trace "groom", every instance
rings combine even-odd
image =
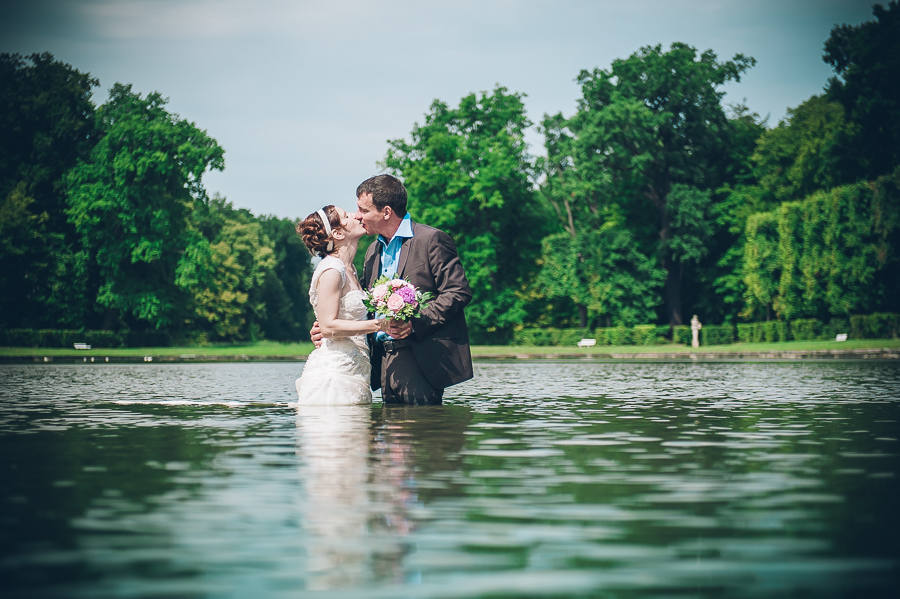
[[[376,239],[367,249],[362,283],[368,290],[381,275],[392,274],[407,279],[420,291],[433,293],[433,298],[417,317],[390,327],[387,336],[383,333],[368,335],[372,367],[371,385],[373,390],[381,389],[384,404],[441,405],[444,388],[472,378],[473,374],[467,327],[463,310],[473,297],[453,240],[443,231],[412,221],[407,211],[407,191],[398,178],[385,174],[372,177],[359,185],[356,192],[358,211],[355,216]]]
[[[375,334],[369,336],[372,365],[372,389],[382,388],[383,402],[413,405],[441,405],[444,388],[472,378],[473,372],[464,307],[471,301],[472,295],[453,240],[443,231],[421,224],[412,222],[407,211],[407,191],[396,177],[385,174],[372,177],[357,187],[357,217],[368,233],[378,236],[366,252],[363,281],[366,288],[371,288],[375,280],[384,274],[395,274],[399,278],[406,278],[420,291],[433,293],[434,297],[418,316],[389,329],[389,338],[377,339]]]

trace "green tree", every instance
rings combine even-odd
[[[275,267],[266,277],[263,288],[262,296],[266,306],[266,316],[261,326],[266,339],[286,341],[308,340],[308,330],[312,323],[312,313],[308,294],[312,271],[309,252],[296,232],[296,223],[289,220],[268,216],[260,219],[263,233],[272,241],[275,254]]]
[[[585,310],[579,311],[579,326],[587,329],[594,320],[604,326],[632,326],[653,321],[664,274],[656,265],[655,257],[640,252],[630,230],[610,226],[598,231],[582,231],[574,236],[567,232],[550,235],[544,238],[542,266],[538,282],[547,299],[562,297],[570,299]]]
[[[99,290],[95,301],[107,310],[103,328],[111,328],[119,323],[161,329],[177,326],[185,311],[189,296],[176,282],[176,272],[196,234],[191,229],[189,220],[195,202],[206,198],[201,178],[206,169],[224,169],[223,149],[201,129],[165,110],[166,100],[154,92],[144,97],[132,91],[130,85],[115,84],[110,91],[109,101],[97,111],[99,138],[89,158],[79,161],[68,177],[68,215],[99,271]]]
[[[523,290],[533,278],[543,235],[548,219],[532,185],[533,165],[524,140],[524,132],[530,124],[526,116],[521,94],[509,93],[501,86],[490,93],[472,94],[462,98],[457,109],[435,100],[422,126],[415,124],[409,140],[391,140],[383,166],[390,172],[402,178],[409,193],[409,209],[415,219],[446,231],[455,239],[473,292],[473,300],[465,312],[476,330],[507,330],[522,323],[526,313]]]
[[[543,240],[539,288],[549,299],[565,298],[571,301],[578,313],[577,323],[581,329],[594,325],[632,325],[655,320],[654,312],[659,303],[659,294],[662,277],[652,253],[642,252],[631,231],[625,227],[625,217],[611,185],[602,168],[592,158],[590,150],[574,135],[561,115],[545,118],[541,129],[545,136],[547,156],[539,161],[539,168],[546,174],[540,191],[555,213],[563,232],[550,235]]]
[[[853,26],[845,24],[834,27],[825,45],[824,60],[834,68],[836,75],[829,82],[826,92],[828,98],[843,104],[848,122],[852,124],[843,137],[845,161],[853,165],[840,182],[847,183],[862,179],[872,180],[879,176],[889,174],[900,162],[900,71],[900,6],[893,0],[886,7],[876,4],[873,9],[875,20]]]
[[[691,282],[686,286],[685,305],[691,306],[690,313],[703,314],[707,322],[735,322],[742,307],[745,291],[743,276],[744,234],[748,217],[754,213],[771,209],[756,184],[751,157],[757,145],[757,140],[765,131],[765,121],[742,104],[730,105],[728,144],[725,150],[729,155],[726,161],[725,183],[712,193],[708,213],[712,233],[706,241],[707,253],[694,264],[690,263],[684,278]]]
[[[838,184],[841,158],[839,140],[846,130],[843,107],[820,96],[814,96],[797,107],[787,111],[787,116],[773,129],[767,131],[760,137],[752,157],[755,164],[754,172],[761,187],[777,201],[794,201],[799,200],[820,189],[829,189]]]
[[[559,116],[544,119],[544,132],[550,132],[548,149],[552,165],[549,177],[568,172],[552,194],[570,204],[584,205],[577,212],[607,219],[612,215],[620,215],[639,243],[655,249],[660,266],[666,273],[664,295],[668,322],[673,325],[682,324],[682,277],[685,263],[703,257],[698,251],[703,242],[697,235],[707,235],[710,207],[696,208],[705,201],[703,191],[716,189],[733,175],[734,166],[727,146],[734,131],[722,109],[720,86],[729,81],[739,81],[741,74],[755,63],[754,59],[738,54],[730,61],[720,62],[711,50],[700,53],[686,44],[676,43],[666,52],[660,46],[646,47],[627,58],[614,61],[609,69],[582,71],[577,79],[583,90],[576,115],[567,120]],[[676,184],[693,191],[681,195],[683,210],[669,199]],[[566,215],[570,221],[578,217]]]
[[[268,313],[265,293],[266,281],[275,276],[276,256],[272,241],[268,238],[260,221],[245,209],[236,209],[224,198],[216,196],[208,201],[196,204],[190,220],[191,240],[177,269],[176,284],[191,295],[190,310],[186,316],[187,334],[196,341],[212,340],[221,341],[255,340],[264,337],[263,329]]]
[[[80,248],[75,229],[66,221],[64,181],[66,172],[91,151],[95,130],[94,109],[90,94],[99,81],[46,53],[27,56],[3,53],[0,57],[0,215],[0,263],[0,285],[5,290],[0,296],[0,326],[21,327],[84,326],[92,315],[92,299],[85,289],[91,265]]]

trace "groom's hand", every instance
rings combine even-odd
[[[412,323],[396,320],[390,320],[387,333],[394,339],[402,339],[408,337],[412,332]]]
[[[310,336],[311,340],[316,348],[318,348],[322,345],[323,336],[319,327],[317,319],[310,330]]]

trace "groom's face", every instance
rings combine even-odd
[[[369,235],[375,235],[382,234],[386,221],[384,217],[383,211],[378,210],[372,201],[372,194],[365,193],[358,196],[357,206],[358,210],[355,216],[363,225]]]

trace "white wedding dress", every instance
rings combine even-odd
[[[298,395],[298,405],[355,405],[372,403],[370,384],[371,365],[369,359],[369,351],[365,335],[324,339],[321,345],[308,356],[300,378],[295,382]],[[338,319],[347,320],[366,320],[368,311],[362,301],[365,292],[359,290],[344,291],[341,298]],[[314,270],[309,293],[310,302],[317,315],[318,292],[315,285],[322,273],[329,269],[336,269],[341,275],[342,283],[346,284],[347,276],[343,262],[335,256],[325,256]]]

